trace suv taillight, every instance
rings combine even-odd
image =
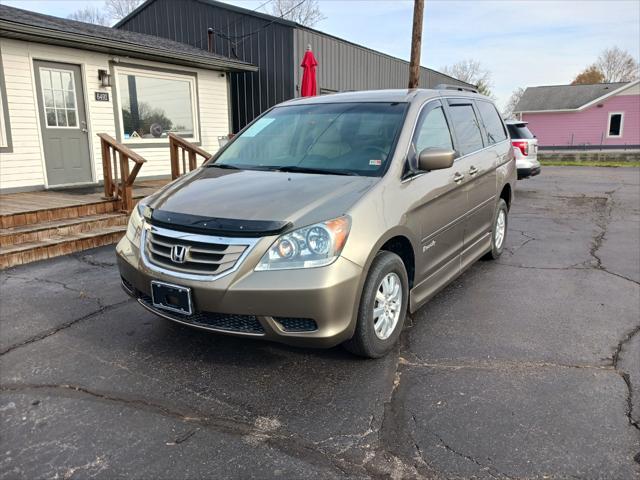
[[[513,146],[521,151],[523,155],[527,156],[529,152],[529,143],[525,141],[512,141]]]

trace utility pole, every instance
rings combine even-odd
[[[421,44],[423,21],[424,0],[414,0],[413,24],[410,65],[409,70],[409,79],[408,88],[410,89],[419,87],[420,67],[420,62]]]

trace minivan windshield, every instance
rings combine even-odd
[[[378,176],[383,174],[392,155],[398,133],[402,126],[407,103],[327,103],[325,104],[297,105],[276,107],[256,121],[237,137],[218,157],[211,167],[268,170],[279,170],[293,172],[331,174]]]

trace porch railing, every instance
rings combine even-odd
[[[101,146],[104,182],[104,193],[106,198],[121,201],[121,210],[128,213],[132,212],[133,206],[133,184],[140,169],[146,160],[138,154],[126,146],[119,143],[112,137],[104,133],[99,133],[98,135],[101,140]],[[133,168],[130,171],[129,164],[129,160],[134,162]]]
[[[187,141],[173,133],[169,133],[171,169],[172,181],[180,176],[197,168],[197,155],[207,161],[212,155],[203,149]]]

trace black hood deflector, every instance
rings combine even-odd
[[[274,235],[281,233],[291,226],[290,222],[283,221],[261,220],[246,220],[223,218],[209,217],[173,212],[162,210],[153,210],[150,222],[153,225],[180,231],[208,235],[214,235],[244,237],[258,237]]]

